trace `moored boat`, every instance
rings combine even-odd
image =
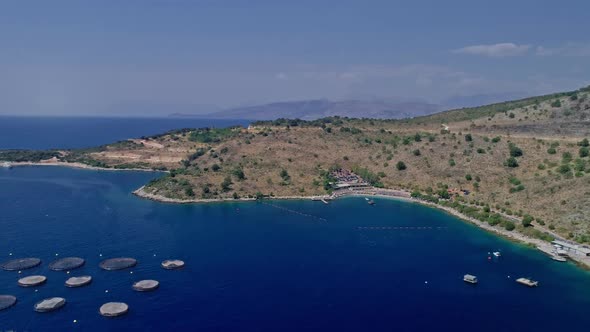
[[[531,287],[537,287],[538,285],[538,281],[533,280],[529,278],[527,278],[521,277],[523,278],[519,278],[515,281],[517,282],[524,285]]]
[[[477,284],[478,282],[478,280],[476,276],[468,274],[465,274],[463,278],[464,281],[471,284]]]

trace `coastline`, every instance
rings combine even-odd
[[[467,216],[452,208],[443,206],[411,197],[409,192],[403,190],[376,188],[363,189],[365,190],[350,191],[344,190],[336,192],[331,195],[307,196],[287,196],[267,197],[266,200],[301,200],[328,201],[343,197],[360,196],[371,196],[392,199],[402,200],[407,202],[420,204],[441,210],[462,220],[470,223],[484,230],[507,239],[514,242],[531,246],[551,257],[554,247],[549,243],[536,238],[530,237],[516,231],[510,231],[500,228],[494,227],[486,223]],[[132,192],[136,196],[158,202],[178,204],[212,203],[233,202],[249,202],[256,201],[256,198],[242,198],[190,199],[177,199],[149,193],[144,190],[145,185]],[[34,166],[57,166],[98,171],[129,171],[152,172],[168,172],[149,169],[136,168],[122,169],[96,167],[80,163],[73,163],[65,162],[51,161],[49,162],[11,162],[11,166],[15,167]],[[584,256],[572,255],[567,257],[577,265],[586,270],[590,270],[590,257]]]
[[[368,190],[339,192],[331,195],[315,196],[287,196],[264,198],[268,200],[332,200],[343,197],[362,197],[369,196],[392,199],[401,200],[406,202],[419,204],[438,209],[464,221],[471,223],[479,228],[516,243],[531,246],[547,255],[550,259],[553,248],[551,243],[535,238],[530,237],[516,231],[509,231],[502,228],[494,227],[486,223],[467,216],[452,208],[443,206],[411,197],[409,192],[402,190],[374,188]],[[256,201],[256,198],[199,199],[185,200],[169,198],[159,195],[146,193],[143,186],[133,192],[133,194],[139,197],[161,202],[182,204],[224,202],[235,202]],[[586,270],[590,270],[590,257],[573,255],[567,257],[578,266]]]
[[[98,171],[129,171],[152,172],[170,172],[151,169],[139,168],[108,168],[91,166],[86,164],[75,162],[73,162],[45,161],[47,162],[10,162],[11,167],[37,166],[49,166],[66,167],[80,169],[84,169]]]

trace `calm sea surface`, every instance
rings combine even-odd
[[[225,127],[235,125],[247,125],[249,121],[241,120],[219,120],[180,118],[102,118],[80,117],[12,117],[0,116],[0,149],[41,149],[64,148],[80,148],[96,146],[130,138],[159,134],[172,129],[207,127]]]
[[[96,171],[51,167],[17,167],[9,170],[0,169],[0,261],[18,257],[39,257],[44,261],[41,266],[21,273],[0,271],[0,294],[13,294],[20,300],[15,307],[0,312],[0,331],[424,331],[583,331],[590,325],[590,274],[571,265],[552,261],[539,252],[495,237],[438,210],[396,200],[376,199],[376,206],[369,206],[363,198],[340,199],[328,205],[309,201],[285,201],[180,205],[158,203],[134,197],[130,192],[158,175],[154,173]],[[87,259],[87,264],[69,275],[93,275],[94,282],[85,288],[69,289],[63,286],[67,274],[48,270],[48,264],[57,257],[78,256]],[[140,263],[131,270],[106,272],[99,269],[97,264],[104,258],[120,256],[136,257]],[[130,305],[129,315],[114,319],[106,319],[98,314],[99,305],[109,301],[124,301]],[[33,311],[34,302],[53,296],[63,296],[68,301],[65,307],[54,313],[40,314]],[[20,276],[42,273],[48,277],[48,284],[35,288],[21,288],[15,283]],[[141,279],[160,280],[160,289],[150,293],[133,292],[130,284]],[[168,271],[159,268],[160,261],[170,258],[184,259],[187,264],[184,270]],[[514,282],[520,276],[530,276],[540,281],[539,288],[527,288]],[[466,273],[476,274],[481,282],[475,286],[464,283],[461,276]],[[501,250],[503,257],[488,259],[491,250]]]

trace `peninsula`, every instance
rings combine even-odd
[[[131,139],[90,149],[37,151],[23,150],[0,151],[0,162],[8,162],[12,165],[27,164],[61,165],[116,170],[161,170],[166,174],[138,189],[135,194],[151,199],[178,203],[271,198],[304,198],[327,199],[350,194],[370,194],[410,198],[455,212],[487,229],[545,247],[554,239],[587,245],[590,241],[590,86],[582,89],[471,108],[458,109],[410,119],[390,120],[363,118],[329,117],[311,121],[288,119],[254,122],[248,127],[181,129],[154,136]]]

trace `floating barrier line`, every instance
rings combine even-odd
[[[290,209],[280,206],[270,203],[262,201],[261,203],[272,207],[286,211],[291,213],[300,215],[302,216],[311,218],[316,219],[322,221],[327,221],[327,219],[309,214],[304,213],[294,210]]]
[[[431,226],[358,226],[357,229],[360,230],[441,230],[448,229],[448,227],[436,226],[435,227]]]

